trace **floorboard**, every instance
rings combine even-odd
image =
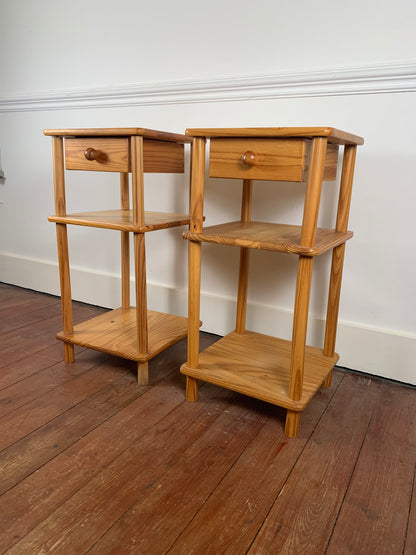
[[[383,382],[379,401],[376,405],[357,465],[342,506],[329,546],[328,553],[332,555],[347,553],[367,553],[371,550],[379,554],[403,553],[410,506],[416,457],[415,433],[416,427],[416,400],[414,390],[396,386]]]
[[[299,458],[314,429],[316,423],[325,411],[329,401],[343,379],[343,372],[334,373],[333,385],[332,389],[322,389],[317,395],[314,403],[309,405],[302,415],[299,434],[295,440],[290,440],[284,436],[284,411],[273,407],[273,411],[279,411],[280,418],[269,418],[257,435],[210,496],[183,532],[178,538],[169,553],[176,554],[225,553],[229,552],[246,553],[263,522],[265,516],[283,488],[291,469]]]
[[[186,358],[186,339],[179,342],[150,361],[150,385],[137,386],[135,363],[76,346],[74,364],[63,363],[63,345],[54,338],[62,326],[60,299],[0,283],[0,553],[123,554],[290,554],[416,554],[416,388],[337,368],[331,389],[321,388],[302,415],[297,439],[284,437],[285,410],[208,384],[201,384],[197,403],[185,401],[185,380],[178,370]],[[103,313],[103,309],[73,302],[75,323]],[[213,343],[217,337],[201,333],[201,349]]]
[[[284,486],[269,513],[249,552],[254,554],[267,553],[324,553],[339,510],[358,458],[376,404],[379,397],[379,387],[372,387],[372,381],[352,374],[347,374],[337,391],[299,459],[293,467]]]

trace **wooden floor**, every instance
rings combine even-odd
[[[60,302],[57,298],[0,284],[0,552],[23,555],[35,553],[96,554],[264,554],[416,554],[415,432],[416,416],[416,389],[360,374],[337,370],[331,389],[321,389],[302,415],[299,436],[291,441],[284,436],[284,410],[205,384],[196,404],[184,401],[184,379],[178,368],[186,358],[185,339],[150,362],[151,386],[136,385],[134,363],[77,347],[75,364],[63,364],[63,345],[55,340],[55,332],[61,329]],[[73,311],[78,322],[104,311],[75,302]],[[216,338],[202,333],[201,344],[206,347]]]

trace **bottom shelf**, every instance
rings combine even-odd
[[[294,411],[302,411],[319,388],[327,375],[332,369],[340,357],[336,354],[331,357],[324,356],[322,349],[306,346],[303,388],[302,399],[295,401],[289,398],[289,373],[291,353],[291,342],[247,330],[243,335],[233,332],[224,337],[204,351],[200,353],[198,368],[191,368],[186,363],[182,365],[181,372],[186,375],[227,388]]]
[[[163,350],[181,339],[187,335],[187,318],[174,315],[151,311],[147,311],[148,321],[148,347],[150,351],[146,354],[137,353],[136,310],[133,306],[128,309],[119,308],[74,326],[73,334],[66,334],[59,332],[56,337],[68,343],[78,345],[107,353],[124,358],[143,362],[152,358]]]

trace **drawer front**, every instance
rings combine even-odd
[[[290,181],[302,181],[304,172],[307,147],[305,139],[281,139],[255,138],[251,139],[241,138],[211,138],[210,151],[209,176],[214,177]]]
[[[65,141],[65,165],[68,170],[104,171],[117,172],[130,172],[129,140],[126,138],[67,138]]]
[[[310,139],[281,139],[255,138],[251,139],[241,138],[213,138],[210,144],[210,152],[209,173],[210,177],[284,181],[293,182],[301,182],[305,179],[309,164],[309,158],[311,143]],[[328,144],[326,153],[323,180],[335,180],[338,163],[338,145]]]

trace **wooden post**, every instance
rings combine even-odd
[[[307,325],[313,262],[313,257],[299,256],[297,276],[292,339],[292,351],[290,365],[290,374],[289,395],[292,400],[299,400],[302,396]],[[313,247],[315,240],[325,159],[327,143],[327,138],[315,137],[312,141],[309,170],[307,182],[300,245]],[[286,417],[286,434],[290,437],[296,437],[299,423],[299,413],[288,410]]]
[[[188,301],[188,365],[193,368],[197,368],[199,363],[199,338],[200,316],[200,285],[201,263],[201,242],[189,241],[189,266],[188,270],[189,276]],[[192,143],[191,164],[191,183],[190,206],[190,230],[197,232],[202,231],[203,219],[204,181],[205,165],[205,138],[194,138]],[[197,401],[197,380],[187,375],[186,384],[186,397],[188,401]]]
[[[56,226],[57,242],[60,282],[61,298],[63,322],[63,330],[64,334],[73,334],[73,322],[69,260],[67,230],[66,224],[58,224]],[[64,166],[63,137],[52,137],[53,161],[54,183],[55,211],[56,215],[62,216],[66,215],[65,183]],[[65,362],[74,362],[74,345],[64,342],[64,356]]]
[[[142,355],[148,355],[147,299],[146,282],[145,236],[143,232],[138,233],[134,232],[134,241],[135,273],[136,303],[136,320],[137,342],[137,352]],[[143,137],[139,136],[131,136],[131,145],[132,181],[133,213],[133,218],[134,224],[139,226],[144,225],[144,186],[143,163]],[[149,381],[148,370],[148,361],[137,361],[137,373],[139,385],[147,385]]]
[[[129,236],[129,232],[125,231],[121,231],[121,275],[122,297],[122,308],[127,310],[130,306],[130,255]],[[129,173],[120,173],[120,190],[121,210],[129,210],[130,206],[129,191]]]
[[[246,319],[248,281],[249,261],[250,249],[241,246],[240,251],[240,259],[238,285],[237,305],[236,326],[236,332],[242,335],[245,331]],[[251,222],[252,191],[252,180],[243,180],[241,219],[242,222]]]
[[[324,356],[333,356],[335,351],[335,346],[339,307],[340,294],[345,250],[345,243],[333,249],[328,300],[326,325],[324,345]],[[356,145],[346,145],[344,148],[344,155],[342,171],[336,225],[336,230],[342,232],[347,231],[351,199],[356,153]],[[325,379],[323,383],[323,387],[330,387],[332,379],[332,370]]]
[[[305,198],[302,227],[300,244],[303,246],[314,246],[318,218],[324,166],[327,146],[327,138],[315,137],[312,142],[308,175]]]

